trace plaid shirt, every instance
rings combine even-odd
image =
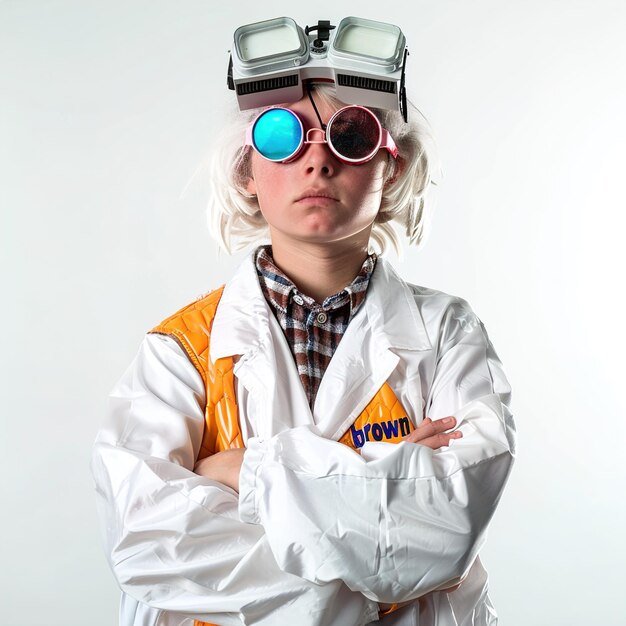
[[[374,270],[377,258],[375,254],[369,255],[352,283],[339,292],[326,298],[321,305],[308,296],[300,292],[294,284],[273,262],[271,245],[258,247],[256,254],[256,268],[261,288],[265,297],[285,334],[295,360],[298,372],[307,396],[309,404],[312,408],[322,378],[334,353],[350,322],[364,301],[371,276]]]

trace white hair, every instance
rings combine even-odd
[[[379,253],[385,252],[390,243],[398,253],[401,248],[398,227],[404,232],[411,244],[419,245],[425,237],[427,225],[427,193],[433,181],[436,160],[434,144],[427,122],[415,106],[409,103],[408,123],[404,122],[401,112],[370,108],[393,138],[399,150],[398,158],[394,159],[389,155],[384,175],[385,184],[383,190],[380,209],[373,225],[370,242],[372,249]],[[208,223],[211,234],[222,248],[231,253],[269,237],[268,225],[261,213],[257,197],[247,191],[246,187],[251,177],[251,150],[243,146],[247,128],[262,109],[253,109],[240,112],[235,103],[233,109],[214,142],[209,162],[209,182]],[[335,98],[334,90],[331,86],[315,85],[315,96],[337,109],[346,105]]]

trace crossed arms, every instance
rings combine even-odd
[[[266,441],[251,439],[242,465],[234,454],[229,476],[201,476],[193,472],[203,430],[203,383],[175,341],[156,335],[146,337],[137,358],[113,392],[110,420],[97,437],[93,463],[105,540],[112,567],[123,590],[144,603],[209,622],[270,624],[303,622],[312,625],[363,624],[378,618],[378,603],[407,601],[457,583],[473,562],[509,472],[513,456],[513,429],[508,405],[508,386],[485,334],[480,327],[449,340],[440,356],[427,407],[435,420],[412,433],[414,439],[398,444],[365,444],[362,457],[342,444],[321,438],[308,429],[288,430]],[[463,436],[444,449],[428,437],[451,434],[430,432],[444,427],[438,417],[454,414]],[[240,497],[229,487],[241,466]]]

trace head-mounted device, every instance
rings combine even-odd
[[[235,32],[228,70],[228,87],[236,92],[240,110],[269,106],[300,100],[305,95],[304,81],[333,83],[338,99],[345,103],[400,111],[406,121],[405,65],[408,52],[405,37],[399,27],[390,24],[354,17],[343,18],[337,27],[326,21],[319,21],[317,25],[303,29],[291,18],[282,17],[238,27]]]

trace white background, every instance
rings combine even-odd
[[[118,593],[101,550],[88,464],[91,444],[104,415],[107,393],[132,359],[144,332],[177,308],[226,280],[239,260],[217,255],[205,229],[206,183],[202,163],[231,95],[224,82],[233,29],[241,24],[288,14],[303,25],[352,14],[397,23],[404,29],[411,52],[408,73],[409,94],[433,125],[444,167],[430,239],[421,251],[410,250],[398,267],[407,280],[466,297],[482,319],[512,381],[519,432],[519,459],[483,552],[502,626],[625,625],[624,523],[625,353],[624,243],[626,112],[626,6],[622,1],[590,0],[359,2],[233,2],[230,8],[207,1],[0,1],[0,185],[2,278],[1,513],[0,624],[5,625],[114,626]]]

